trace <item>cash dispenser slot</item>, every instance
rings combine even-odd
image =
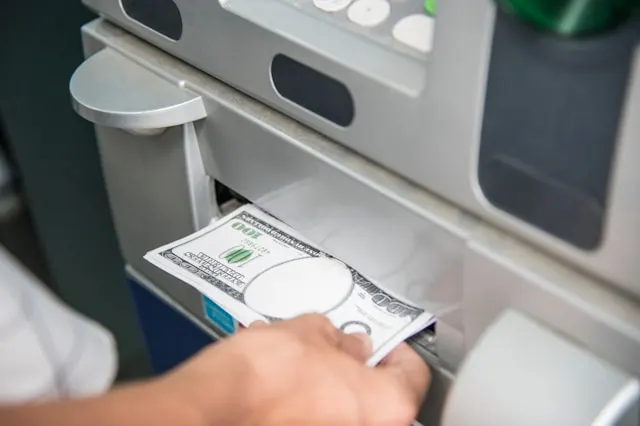
[[[411,337],[408,341],[408,343],[426,357],[430,363],[438,363],[437,347],[436,346],[437,321],[428,326],[423,330]],[[251,201],[237,192],[216,180],[214,183],[217,206],[220,213],[220,217],[224,217],[241,206],[247,204],[251,204]]]
[[[437,321],[428,326],[423,330],[411,337],[407,342],[426,358],[430,364],[439,364],[436,343]],[[224,217],[243,205],[248,204],[252,202],[237,192],[217,180],[214,183],[217,206],[220,213],[220,217]]]
[[[250,201],[248,200],[218,181],[214,181],[215,199],[220,216],[225,216],[242,205],[250,203]]]
[[[437,321],[412,337],[408,341],[409,344],[420,352],[424,352],[424,355],[428,360],[430,364],[437,362],[438,358],[436,342],[437,337],[436,333],[437,325]]]

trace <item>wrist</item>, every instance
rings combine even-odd
[[[177,424],[187,426],[206,426],[207,424],[199,412],[172,395],[166,388],[158,382],[153,381],[145,383],[139,383],[116,389],[105,395],[78,399],[71,399],[42,403],[33,403],[24,405],[0,408],[0,416],[4,421],[0,423],[7,426],[16,426],[28,424],[35,425],[66,426],[84,426],[90,424],[94,426],[172,426]]]
[[[208,415],[197,401],[189,397],[190,393],[182,391],[181,387],[173,385],[172,381],[166,381],[162,377],[145,385],[140,386],[140,391],[144,396],[144,401],[149,403],[144,405],[145,409],[156,412],[156,418],[162,419],[156,424],[159,426],[166,424],[178,424],[186,426],[209,426],[215,424],[209,422]]]

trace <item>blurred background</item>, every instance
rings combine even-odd
[[[68,82],[74,70],[83,61],[79,27],[96,17],[76,0],[23,0],[2,2],[0,12],[0,242],[10,250],[48,286],[71,306],[105,325],[116,335],[120,353],[120,381],[147,376],[149,368],[124,277],[124,266],[119,251],[110,215],[92,125],[77,116],[72,109],[68,92]]]

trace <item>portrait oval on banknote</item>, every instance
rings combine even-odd
[[[324,314],[341,305],[351,294],[354,285],[351,272],[345,264],[335,259],[324,257],[308,257],[289,261],[273,266],[255,277],[247,286],[244,293],[244,301],[247,306],[264,316],[275,319],[287,319],[308,313],[319,313]]]

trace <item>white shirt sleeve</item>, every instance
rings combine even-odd
[[[115,342],[111,333],[98,324],[71,310],[60,301],[29,272],[12,257],[4,248],[0,246],[0,403],[19,403],[88,396],[103,393],[111,387],[117,371],[117,354]]]

